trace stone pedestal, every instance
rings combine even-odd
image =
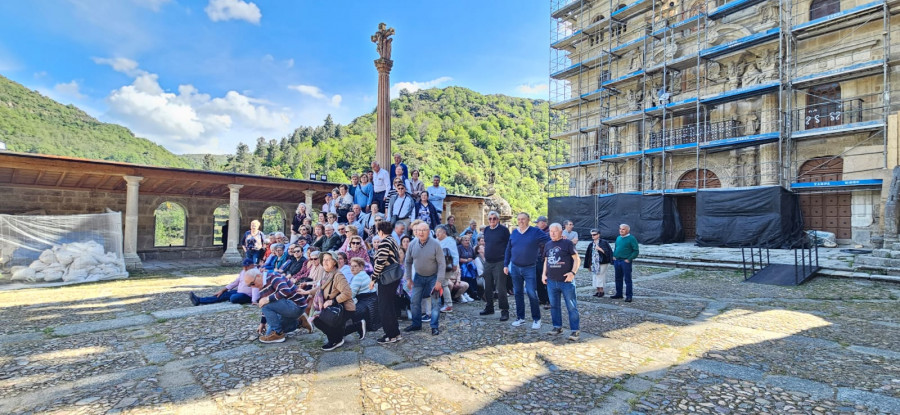
[[[384,168],[388,168],[391,164],[391,130],[390,85],[389,76],[393,63],[391,59],[381,58],[374,61],[378,74],[378,91],[377,106],[376,129],[376,161]]]
[[[124,226],[123,253],[124,262],[127,270],[140,270],[143,268],[141,258],[136,254],[137,246],[138,212],[139,202],[139,186],[144,177],[137,176],[123,176],[127,184],[126,191],[126,205]]]
[[[237,184],[228,185],[230,192],[229,215],[229,231],[227,237],[227,243],[226,250],[222,257],[221,261],[222,265],[239,265],[242,261],[242,256],[237,248],[239,236],[241,229],[239,205],[239,190],[244,186]]]

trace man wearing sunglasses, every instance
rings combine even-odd
[[[509,317],[509,305],[507,296],[506,277],[503,271],[505,251],[510,237],[510,232],[508,228],[500,223],[499,212],[491,211],[488,215],[489,224],[482,232],[484,243],[485,264],[484,271],[485,290],[483,298],[486,303],[485,308],[479,315],[494,315],[494,291],[498,293],[498,301],[501,312],[501,321],[507,321]]]
[[[406,191],[406,187],[399,179],[395,186],[397,193],[396,195],[391,197],[388,203],[387,212],[389,220],[392,224],[403,223],[407,228],[414,215],[415,201]]]

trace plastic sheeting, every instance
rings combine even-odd
[[[562,197],[548,199],[548,211],[551,221],[561,223],[564,219],[572,220],[581,240],[590,240],[589,231],[597,223],[602,239],[613,240],[618,236],[618,225],[625,223],[631,227],[631,232],[641,244],[660,244],[684,241],[683,232],[673,196],[665,195],[613,194],[608,196]]]
[[[794,242],[803,240],[803,223],[797,195],[777,186],[740,189],[702,189],[697,192],[696,200],[697,214],[697,245],[712,247],[745,247],[790,248]]]
[[[55,285],[123,278],[127,277],[123,255],[123,243],[121,213],[114,213],[53,216],[40,215],[30,216],[0,215],[0,283],[51,283]]]

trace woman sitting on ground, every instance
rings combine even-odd
[[[331,253],[326,252],[321,255],[323,267],[325,272],[318,290],[321,294],[322,305],[318,306],[320,313],[329,307],[336,305],[341,307],[334,322],[330,323],[320,318],[314,318],[314,325],[326,334],[328,341],[322,346],[322,350],[329,351],[341,347],[344,343],[345,323],[356,309],[350,286],[346,279],[337,268],[337,261]]]

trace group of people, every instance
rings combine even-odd
[[[542,327],[541,305],[550,310],[552,327],[548,335],[562,335],[561,298],[567,306],[571,341],[578,341],[580,330],[574,278],[582,263],[574,245],[578,241],[571,222],[549,224],[543,215],[532,224],[529,214],[519,213],[513,230],[500,223],[500,214],[491,211],[484,229],[473,220],[459,233],[451,215],[442,224],[444,190],[437,175],[433,177],[433,186],[426,188],[418,179],[418,170],[413,170],[409,178],[399,155],[395,155],[392,178],[373,161],[371,171],[352,175],[350,185],[341,185],[327,199],[314,223],[307,205],[299,204],[292,222],[290,237],[281,232],[265,235],[255,219],[240,241],[244,251],[243,269],[236,279],[207,298],[189,294],[194,305],[225,301],[256,304],[262,309],[258,341],[265,343],[284,342],[286,334],[302,329],[311,333],[315,327],[327,336],[323,351],[342,347],[345,336],[355,333],[362,339],[371,331],[382,329],[378,343],[392,343],[402,340],[398,319],[404,317],[410,321],[404,332],[420,331],[428,321],[432,335],[440,335],[440,314],[452,312],[454,302],[486,301],[481,316],[495,314],[494,303],[497,299],[502,321],[510,320],[507,292],[510,287],[516,304],[513,326],[526,325],[524,296],[528,297],[532,330]],[[632,299],[631,263],[638,254],[638,243],[623,224],[614,250],[593,230],[583,266],[593,274],[598,296],[603,296],[608,264],[613,263],[616,271],[616,298]]]

